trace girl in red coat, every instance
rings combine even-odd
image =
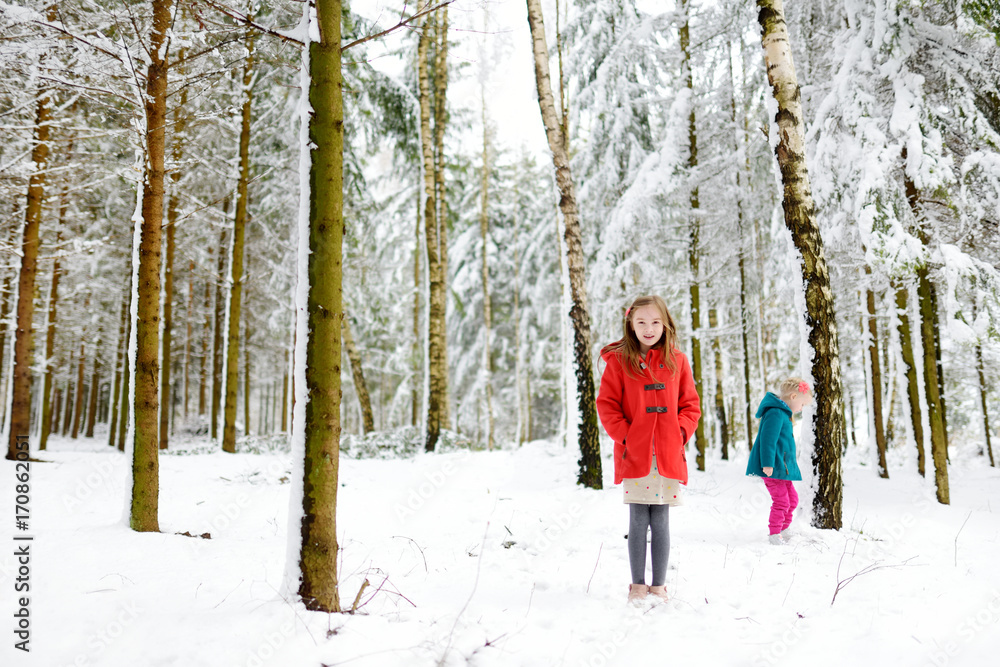
[[[684,445],[695,430],[701,415],[699,398],[687,358],[677,347],[676,327],[664,301],[659,296],[644,296],[636,299],[625,313],[623,338],[602,349],[602,357],[606,363],[596,403],[601,422],[614,443],[615,484],[624,482],[624,502],[630,506],[628,549],[632,579],[627,600],[635,602],[651,594],[666,600],[665,581],[669,552],[669,506],[681,502],[680,484],[686,485],[688,478]],[[645,585],[646,535],[651,527],[652,587]]]

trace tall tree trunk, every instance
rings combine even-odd
[[[61,276],[60,261],[62,234],[65,224],[68,207],[67,184],[63,184],[60,200],[55,249],[50,284],[46,323],[45,356],[42,395],[42,412],[39,445],[39,450],[46,450],[52,424],[52,414],[51,397],[54,381],[54,366],[55,340],[59,284]],[[72,157],[72,138],[67,151],[67,163]],[[2,352],[0,352],[0,364],[2,364]],[[0,338],[0,349],[4,343]]]
[[[934,338],[935,361],[937,369],[937,376],[938,392],[940,403],[942,425],[944,437],[944,442],[946,461],[948,458],[948,428],[945,383],[944,372],[942,360],[942,349],[940,331],[940,311],[938,305],[936,290],[931,289],[931,307],[934,314],[934,318],[932,322]]]
[[[569,155],[569,127],[568,96],[565,84],[563,53],[563,41],[561,27],[561,21],[560,4],[559,0],[555,0],[556,26],[556,46],[559,74],[558,80],[560,105],[559,108],[561,113],[560,122],[560,128],[564,144],[564,149]]]
[[[411,350],[412,366],[411,399],[411,424],[415,429],[419,424],[420,397],[420,387],[419,383],[421,375],[420,315],[421,285],[420,256],[421,252],[420,233],[420,219],[421,199],[419,195],[416,197],[417,203],[415,234],[414,267],[413,335],[413,341]]]
[[[244,435],[251,435],[250,422],[250,402],[251,380],[251,366],[249,346],[250,335],[249,326],[249,321],[244,326],[244,371],[243,375],[244,381],[244,389],[243,394],[244,404],[243,408],[244,416]]]
[[[130,314],[126,319],[123,362],[122,367],[122,377],[119,400],[119,415],[117,448],[121,451],[125,451],[126,439],[130,413],[129,402],[130,388],[132,375],[131,362],[128,356],[133,324],[130,316],[132,304],[133,292],[132,281],[130,276],[125,303],[126,311]]]
[[[743,405],[747,450],[753,446],[753,431],[751,414],[751,370],[749,348],[750,319],[748,286],[746,278],[746,237],[744,227],[744,187],[749,186],[749,178],[744,184],[740,175],[744,173],[749,174],[748,157],[746,153],[746,142],[742,140],[737,124],[737,120],[733,58],[728,58],[731,84],[731,116],[737,155],[744,154],[744,167],[736,169],[737,215],[737,232],[739,237],[738,250],[738,266],[740,281],[740,306],[741,342],[743,358],[743,380],[744,394]],[[747,132],[744,122],[744,138]],[[758,348],[762,344],[758,340]],[[723,459],[728,459],[724,454]]]
[[[99,328],[94,344],[93,361],[93,366],[89,394],[85,437],[93,438],[97,416],[98,400],[100,392],[100,373],[101,367],[100,356],[101,332]]]
[[[50,424],[50,434],[52,430],[58,431],[58,429],[60,422],[62,407],[62,396],[63,390],[57,387],[54,391],[54,413],[52,419],[52,424]]]
[[[65,412],[62,425],[62,430],[61,434],[65,437],[69,435],[70,427],[72,423],[73,413],[71,397],[73,397],[75,389],[72,382],[72,370],[75,357],[72,352],[67,367],[67,375],[65,393]]]
[[[34,138],[31,156],[33,170],[29,177],[26,207],[21,248],[21,264],[19,274],[13,358],[12,398],[10,404],[8,453],[6,458],[15,460],[17,437],[30,434],[30,410],[32,331],[35,283],[40,231],[48,155],[51,113],[51,91],[41,90],[36,101]],[[55,20],[55,4],[49,9],[49,20]]]
[[[871,421],[873,427],[878,460],[878,473],[881,478],[889,478],[886,460],[886,439],[884,430],[883,411],[882,376],[880,364],[874,290],[869,287],[866,291],[868,348],[869,375],[871,387],[872,412]],[[871,276],[871,268],[866,263],[865,268],[866,275]]]
[[[715,408],[717,421],[720,432],[721,454],[722,460],[729,460],[729,427],[726,414],[724,394],[724,382],[725,378],[721,347],[717,330],[718,322],[716,308],[710,308],[709,313],[709,325],[713,332],[712,350],[713,349],[716,384],[715,397]]]
[[[72,440],[78,438],[81,421],[83,413],[84,399],[85,363],[85,343],[81,340],[78,361],[75,400],[71,433]]]
[[[194,303],[194,281],[195,263],[192,259],[189,264],[188,281],[188,296],[186,310],[186,334],[184,350],[183,377],[184,394],[183,395],[183,413],[186,421],[189,414],[190,384],[191,346],[193,334],[193,324],[195,316]]]
[[[488,132],[485,97],[485,85],[481,91],[482,109],[483,135],[481,182],[480,228],[482,243],[482,257],[481,274],[483,294],[484,341],[484,360],[485,386],[488,425],[487,440],[487,447],[491,452],[495,444],[495,427],[493,409],[493,367],[490,340],[492,325],[492,309],[489,289],[488,250],[489,219],[488,214],[488,187],[489,177]]]
[[[349,318],[345,312],[342,329],[343,341],[351,366],[355,390],[361,407],[363,422],[363,429],[365,434],[372,432],[374,428],[373,413],[369,393],[363,371],[361,356],[350,330]]]
[[[243,78],[244,99],[242,107],[242,117],[239,147],[240,173],[237,188],[237,196],[230,262],[229,296],[226,367],[224,423],[222,445],[223,451],[232,453],[236,451],[235,425],[237,405],[239,342],[243,280],[244,239],[247,216],[248,187],[250,176],[249,149],[251,122],[252,86],[255,66],[254,60],[253,31],[247,31],[247,54],[244,61]],[[249,422],[243,428],[249,429]]]
[[[198,410],[199,416],[204,415],[207,409],[206,398],[210,381],[208,364],[210,348],[210,342],[213,336],[212,332],[211,281],[206,280],[204,288],[204,299],[203,303],[204,313],[204,322],[202,328],[202,348],[199,362],[200,366]]]
[[[288,351],[286,350],[284,354],[284,369],[282,387],[281,412],[281,432],[288,433],[289,400],[289,391],[291,379],[288,370],[289,366]]]
[[[166,253],[163,271],[162,315],[163,319],[162,332],[159,445],[160,450],[167,449],[169,445],[170,418],[173,407],[171,384],[172,356],[172,346],[173,274],[175,247],[175,233],[179,212],[179,182],[181,177],[180,164],[183,157],[183,145],[186,122],[185,118],[188,88],[184,87],[181,91],[179,102],[173,111],[173,138],[171,154],[173,165],[170,175],[171,191],[167,207],[166,242]],[[184,60],[186,49],[181,48],[178,55],[179,59]]]
[[[982,347],[978,341],[975,349],[976,355],[976,361],[979,384],[980,404],[982,413],[985,442],[985,448],[988,455],[991,467],[995,467],[995,463],[991,443],[991,435],[987,401],[988,386],[984,370]]]
[[[691,306],[692,348],[691,364],[695,386],[699,397],[704,397],[703,384],[701,343],[699,331],[701,327],[700,304],[700,249],[699,188],[696,186],[690,189],[689,201],[691,209],[688,256],[691,273],[691,282],[689,288]],[[689,19],[690,11],[689,0],[681,0],[681,11],[684,17],[679,36],[682,55],[682,75],[689,93],[690,107],[688,119],[688,178],[695,178],[698,165],[697,131],[693,87],[693,73],[691,65],[690,48]],[[705,456],[707,445],[704,429],[705,419],[698,421],[696,432],[696,463],[698,470],[705,471]]]
[[[923,349],[923,376],[931,443],[931,453],[935,468],[935,481],[937,500],[942,504],[950,504],[950,496],[947,463],[947,439],[938,368],[938,339],[936,332],[937,319],[935,290],[929,276],[930,268],[925,262],[916,269],[918,303],[920,318],[920,332]],[[930,239],[923,227],[924,221],[920,203],[921,195],[905,168],[908,153],[904,146],[901,156],[904,168],[904,189],[908,203],[915,220],[917,236],[925,247],[929,247]]]
[[[602,477],[591,348],[590,320],[587,304],[585,269],[575,190],[564,140],[556,113],[550,82],[548,50],[546,46],[544,24],[540,0],[527,0],[528,20],[532,36],[535,74],[540,109],[556,173],[556,181],[560,194],[560,206],[565,224],[565,233],[572,305],[570,316],[573,323],[578,406],[579,416],[579,443],[581,454],[579,465],[578,483],[594,489],[602,489]]]
[[[308,609],[332,612],[340,612],[337,567],[338,548],[336,525],[340,433],[342,292],[343,191],[343,110],[341,60],[341,3],[337,0],[316,0],[315,8],[319,39],[308,44],[310,114],[309,119],[309,230],[299,241],[308,244],[306,266],[308,289],[304,327],[300,319],[298,335],[305,337],[305,379],[304,432],[305,450],[303,508],[299,562],[301,578],[298,592]]]
[[[225,313],[225,303],[222,285],[224,280],[223,275],[225,267],[225,254],[226,231],[224,227],[220,232],[217,263],[214,310],[213,347],[213,372],[211,418],[211,426],[210,433],[213,441],[217,440],[218,436],[219,415],[221,411],[223,380],[223,361]],[[224,216],[228,216],[229,206],[228,196],[223,203],[223,210]]]
[[[528,397],[522,389],[522,377],[524,373],[523,352],[521,342],[520,317],[520,302],[519,237],[519,218],[515,215],[512,221],[513,231],[513,268],[514,272],[513,295],[513,314],[515,357],[515,383],[517,414],[517,426],[516,439],[519,446],[527,440],[528,420],[525,413],[528,406]]]
[[[433,452],[443,426],[444,414],[447,410],[447,367],[444,347],[446,295],[446,275],[442,266],[440,229],[436,199],[436,165],[434,155],[434,138],[431,132],[431,108],[428,53],[433,36],[429,28],[430,20],[426,18],[418,42],[418,76],[420,115],[420,130],[424,175],[424,223],[426,239],[429,282],[428,325],[428,360],[429,392],[427,397],[426,450]]]
[[[3,274],[2,292],[0,292],[0,388],[6,390],[7,384],[4,380],[7,364],[4,363],[8,328],[8,318],[11,307],[11,286],[16,270],[13,264],[20,264],[16,256],[11,264],[2,268]],[[7,240],[7,247],[13,247],[19,230],[17,225],[11,224],[9,228]],[[5,423],[6,416],[5,409],[0,411],[0,424]],[[18,216],[16,204],[14,210],[14,217]],[[3,405],[7,406],[8,402],[5,395]]]
[[[924,437],[922,411],[920,399],[920,386],[917,376],[916,362],[912,344],[911,329],[909,319],[909,296],[907,288],[896,288],[895,296],[896,300],[897,314],[899,322],[898,329],[902,360],[906,377],[907,395],[912,430],[917,450],[918,471],[921,476],[925,476],[925,460]]]
[[[785,223],[801,256],[801,269],[805,292],[808,341],[813,350],[812,375],[815,382],[815,398],[813,467],[817,486],[813,504],[813,525],[818,528],[839,530],[842,525],[842,504],[843,494],[841,456],[846,438],[837,328],[833,298],[822,239],[816,220],[806,162],[804,127],[799,92],[784,14],[782,0],[757,0],[759,22],[762,29],[761,39],[767,75],[778,109],[773,120],[778,126],[779,142],[775,149],[784,187],[783,204]]]
[[[172,0],[152,0],[153,14],[145,92],[146,158],[142,198],[142,217],[139,238],[136,294],[135,337],[134,400],[133,478],[130,520],[131,529],[140,532],[158,532],[159,369],[160,273],[165,164],[165,133],[166,119],[168,31],[172,20]]]
[[[436,49],[434,71],[434,138],[436,203],[438,207],[437,217],[440,270],[443,287],[438,296],[441,301],[439,307],[442,319],[442,325],[438,333],[440,353],[437,359],[439,376],[441,384],[440,429],[451,429],[449,374],[447,347],[446,307],[448,273],[448,235],[447,231],[448,211],[445,182],[445,168],[444,135],[448,120],[447,103],[448,71],[447,55],[448,51],[448,31],[449,27],[448,6],[446,5],[436,12],[438,16],[435,44]]]
[[[124,404],[120,399],[123,380],[127,373],[127,360],[125,356],[127,349],[127,327],[129,289],[124,297],[120,310],[118,343],[116,349],[114,372],[114,380],[110,390],[109,399],[111,403],[111,412],[109,422],[109,432],[108,445],[112,447],[116,446],[119,420],[119,411]],[[122,413],[128,410],[122,408]]]

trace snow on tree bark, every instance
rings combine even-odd
[[[819,528],[841,529],[843,492],[841,457],[846,438],[843,406],[838,337],[833,298],[821,234],[817,224],[806,163],[804,126],[800,97],[785,20],[782,0],[757,0],[761,39],[768,79],[778,110],[771,122],[777,124],[778,140],[774,148],[782,178],[784,220],[800,256],[806,303],[805,319],[808,330],[808,342],[813,351],[812,368],[816,402],[813,424],[815,435],[812,459],[816,488],[813,504],[813,525]]]
[[[560,196],[559,206],[564,218],[571,301],[570,317],[573,323],[575,370],[579,416],[578,436],[580,451],[578,483],[594,489],[602,488],[601,465],[591,347],[590,317],[587,302],[585,269],[576,195],[565,142],[555,108],[550,79],[548,50],[546,45],[544,23],[540,0],[526,0],[532,40],[536,82],[540,109],[556,174],[556,181]]]
[[[141,219],[136,221],[140,228],[136,293],[137,301],[133,325],[136,333],[134,385],[132,463],[133,478],[129,527],[139,532],[158,532],[159,365],[160,285],[161,246],[164,199],[166,106],[168,66],[167,59],[168,33],[172,19],[172,0],[152,0],[153,21],[149,41],[149,63],[147,67],[145,97],[146,145],[145,165],[142,189]]]

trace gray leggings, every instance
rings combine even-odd
[[[652,585],[661,586],[665,584],[665,580],[670,548],[669,527],[669,505],[650,505],[634,503],[630,505],[630,520],[628,536],[628,551],[633,584],[645,584],[646,544],[647,531],[651,528],[652,534],[650,548],[652,556]]]

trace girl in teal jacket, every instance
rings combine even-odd
[[[800,377],[791,377],[781,382],[778,386],[780,397],[768,391],[755,414],[760,421],[759,430],[749,457],[746,474],[762,477],[772,499],[772,504],[769,517],[769,540],[771,544],[782,544],[787,542],[786,532],[792,521],[792,515],[798,504],[798,495],[791,482],[802,480],[796,457],[796,448],[792,427],[792,414],[801,411],[804,406],[812,402],[812,394],[809,384]]]

